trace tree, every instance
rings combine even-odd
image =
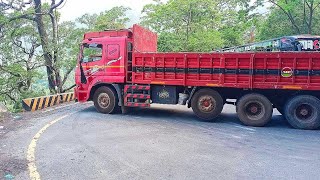
[[[314,32],[314,23],[315,19],[314,16],[315,16],[317,12],[316,10],[320,8],[320,0],[269,0],[272,4],[281,10],[290,22],[296,34],[302,34],[306,33],[311,34]]]
[[[35,14],[34,21],[36,22],[39,35],[43,52],[43,56],[45,61],[45,63],[47,70],[47,74],[48,78],[49,88],[51,92],[62,92],[61,78],[59,70],[56,66],[58,62],[58,48],[57,46],[58,42],[57,23],[56,14],[53,10],[62,4],[63,0],[60,0],[56,5],[55,0],[51,0],[51,4],[49,9],[47,12],[43,11],[42,4],[41,0],[34,0],[34,8]],[[45,27],[43,16],[46,14],[50,16],[52,29],[51,48],[50,47],[50,42],[49,40],[50,38]]]
[[[0,60],[0,99],[11,109],[19,109],[21,106],[21,99],[31,97],[46,95],[49,91],[45,88],[45,84],[49,84],[48,88],[51,93],[64,92],[74,87],[74,80],[69,80],[75,66],[80,42],[83,35],[83,31],[79,30],[74,23],[59,23],[58,21],[60,14],[55,10],[63,1],[57,3],[53,0],[50,4],[44,3],[38,0],[28,2],[16,1],[1,1],[0,4]],[[42,78],[47,76],[46,80]]]
[[[233,7],[237,7],[241,10],[248,6],[248,1],[235,1],[231,0],[227,1],[217,0],[169,0],[166,4],[158,0],[154,0],[154,3],[146,5],[143,10],[144,15],[141,20],[143,25],[159,33],[159,40],[158,47],[160,51],[209,51],[220,48],[226,45],[236,45],[241,43],[245,23],[240,23],[239,12]],[[234,30],[238,30],[239,33],[235,33]],[[233,38],[229,36],[233,34]]]
[[[39,74],[37,70],[40,67],[44,66],[42,59],[40,51],[40,45],[37,38],[36,33],[35,35],[36,30],[31,22],[26,22],[20,19],[13,22],[6,26],[6,28],[2,30],[2,37],[0,43],[0,63],[0,74],[1,72],[0,81],[0,99],[7,105],[14,104],[16,110],[20,105],[20,99],[29,95],[38,95],[39,91],[34,91],[32,85],[34,81]],[[8,106],[11,110],[13,107]]]
[[[50,0],[50,4],[43,3],[42,0],[31,0],[27,2],[22,1],[18,0],[7,0],[5,1],[1,1],[0,8],[5,15],[5,19],[0,26],[0,30],[4,28],[4,26],[15,21],[23,19],[29,21],[34,22],[36,26],[39,40],[41,47],[42,55],[44,60],[44,64],[46,67],[48,84],[51,93],[61,92],[65,91],[62,88],[63,86],[60,74],[60,69],[56,66],[59,62],[58,56],[59,52],[58,41],[58,14],[56,8],[62,4],[64,0],[60,0],[57,3],[56,0]],[[49,17],[50,21],[48,22],[46,21],[45,17]]]
[[[305,34],[320,34],[320,27],[318,23],[312,23],[316,22],[320,19],[320,11],[313,11],[311,21],[310,18],[309,13],[307,2],[299,4],[296,4],[293,6],[292,2],[287,2],[292,6],[286,7],[286,3],[281,4],[279,0],[278,5],[274,5],[271,7],[271,11],[267,14],[261,24],[258,28],[258,32],[257,36],[259,40],[264,40],[284,36],[288,35]],[[310,2],[308,1],[309,6],[313,6],[313,10],[314,9],[319,7],[314,5],[316,1]],[[292,16],[293,19],[289,18],[288,14],[290,14],[289,16]],[[312,22],[307,24],[307,21]],[[283,8],[279,8],[280,5]],[[301,2],[303,1],[298,1]]]
[[[73,71],[75,67],[79,52],[79,44],[82,40],[85,29],[77,27],[76,22],[67,21],[69,22],[64,22],[59,25],[59,29],[58,32],[59,36],[58,47],[59,54],[58,55],[59,62],[55,65],[62,71],[64,75],[65,76],[61,77],[62,81],[59,88],[64,90],[63,91],[63,92],[67,91],[73,88],[74,81],[74,77],[69,75],[73,75]]]
[[[266,40],[283,36],[292,35],[296,34],[296,32],[294,28],[292,28],[292,26],[290,22],[286,17],[284,13],[278,9],[275,9],[270,12],[266,18],[262,20],[260,26],[258,26],[257,31],[256,38],[258,41],[261,40]]]
[[[108,29],[118,29],[125,28],[125,24],[129,22],[130,18],[126,17],[126,11],[130,10],[130,8],[121,6],[116,6],[118,7],[114,7],[111,9],[100,13],[95,24],[95,30],[100,31],[102,31]]]
[[[101,31],[103,31],[109,29],[121,29],[126,27],[126,23],[127,23],[131,20],[126,16],[126,12],[131,9],[130,8],[122,6],[117,6],[98,14],[85,14],[77,19],[77,22],[81,24],[84,30]]]

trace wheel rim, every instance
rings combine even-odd
[[[307,104],[301,104],[298,106],[297,107],[295,111],[296,116],[300,119],[299,120],[307,121],[308,120],[312,117],[313,117],[314,113],[314,109],[311,105]]]
[[[108,94],[106,93],[102,93],[100,94],[99,94],[98,98],[98,102],[99,106],[103,108],[107,108],[110,104],[110,98]]]
[[[245,104],[245,112],[246,116],[252,120],[258,120],[263,117],[265,113],[265,109],[262,103],[258,101],[250,101]]]
[[[202,96],[199,98],[198,105],[199,110],[205,113],[209,113],[212,112],[215,108],[216,107],[216,103],[215,99],[211,96]]]

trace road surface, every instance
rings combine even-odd
[[[37,178],[54,180],[59,179],[187,179],[320,179],[320,131],[311,131],[292,129],[276,111],[268,127],[258,128],[243,126],[236,117],[235,108],[229,105],[225,106],[223,113],[215,123],[201,122],[193,114],[191,110],[181,106],[169,106],[157,105],[150,109],[139,109],[124,115],[119,114],[109,115],[97,113],[91,103],[85,104],[76,104],[54,110],[48,110],[37,112],[36,117],[24,120],[20,126],[0,137],[0,156],[2,179],[6,175],[11,175],[18,179],[24,179]]]

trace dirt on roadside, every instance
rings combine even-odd
[[[14,157],[8,157],[7,155],[3,154],[0,151],[0,157],[1,161],[0,166],[0,179],[4,178],[5,179],[14,179],[14,175],[16,175],[22,172],[27,170],[27,160],[25,159],[18,159]]]
[[[0,114],[0,139],[6,135],[9,131],[13,131],[19,128],[24,125],[28,122],[27,120],[38,116],[40,112],[25,112],[15,113],[5,112]]]
[[[4,135],[10,128],[12,126],[13,118],[11,114],[12,113],[5,112],[1,112],[0,115],[0,137]]]
[[[39,112],[29,112],[11,113],[7,112],[5,113],[1,113],[0,118],[0,140],[6,134],[10,131],[13,131],[17,129],[26,124],[28,119],[36,117],[39,115]]]
[[[69,103],[64,103],[58,106],[55,106],[45,109],[32,112],[24,112],[16,113],[4,112],[0,112],[0,140],[7,132],[12,131],[13,131],[27,124],[29,119],[40,117],[47,115],[54,114],[55,112],[55,108],[60,108],[58,107],[69,105],[75,103],[73,102],[67,102]]]
[[[0,167],[0,179],[14,179],[14,174],[18,174],[21,172],[25,171],[27,168],[27,164],[26,160],[22,159],[18,159],[9,156],[0,151],[0,162],[1,160]],[[1,112],[0,115],[0,140],[4,137],[6,133],[18,127],[20,127],[22,122],[15,121],[15,118],[20,117],[19,115],[8,113],[10,112]]]

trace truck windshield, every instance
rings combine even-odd
[[[101,60],[102,56],[102,45],[100,44],[83,44],[83,45],[82,62],[86,63],[87,62],[91,62]]]

